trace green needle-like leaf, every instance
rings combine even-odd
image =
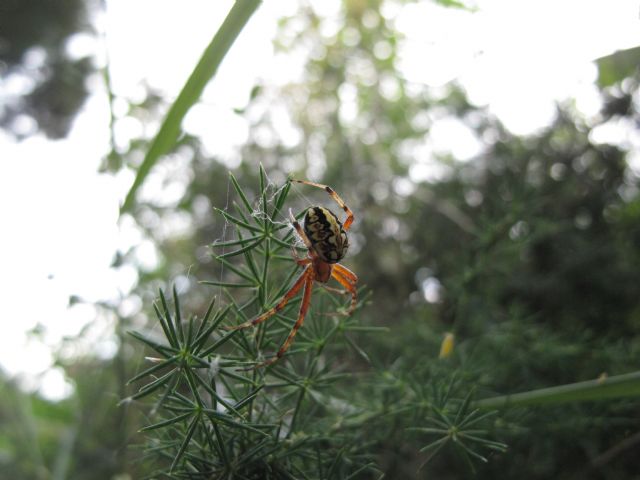
[[[162,345],[154,341],[135,331],[128,331],[127,333],[131,336],[138,340],[147,345],[155,351],[163,356],[168,357],[176,353],[176,349],[175,349],[168,345]]]
[[[257,396],[264,386],[265,385],[261,385],[244,398],[235,404],[233,407],[234,410],[240,410]]]
[[[271,219],[276,219],[278,216],[282,208],[290,190],[291,186],[291,182],[287,181],[287,183],[283,186],[278,195],[275,201],[274,209],[271,215]]]
[[[182,322],[180,307],[176,286],[174,285],[172,289],[173,293],[174,302],[175,320],[175,330],[177,331],[179,340],[180,340],[181,344],[185,344],[185,337]]]
[[[215,351],[221,346],[232,338],[239,330],[233,330],[228,333],[220,338],[210,346],[205,349],[201,352],[201,356],[205,357],[211,354]]]
[[[188,428],[186,434],[180,447],[171,465],[170,470],[172,472],[184,454],[195,431],[197,426],[200,419],[200,415],[198,414],[192,419]]]
[[[420,449],[420,452],[425,452],[431,450],[435,448],[441,448],[449,439],[449,437],[443,437],[425,446]]]
[[[139,432],[144,432],[157,429],[166,427],[182,421],[188,418],[193,415],[192,411],[186,413],[173,418],[168,419],[155,424],[144,427]]]
[[[213,248],[221,248],[231,246],[241,245],[245,245],[250,242],[263,238],[263,235],[257,235],[245,238],[240,238],[235,240],[215,242],[210,246]]]
[[[244,221],[237,217],[231,214],[224,210],[214,207],[214,211],[215,211],[224,217],[229,222],[242,227],[246,229],[255,233],[261,233],[264,231],[257,227],[249,224],[248,222]]]
[[[163,386],[178,372],[175,368],[165,374],[154,381],[140,388],[138,392],[131,396],[131,399],[136,399],[141,398],[150,394]]]
[[[151,375],[157,371],[162,369],[171,364],[175,362],[179,356],[175,355],[141,372],[129,380],[126,384],[130,384],[137,381],[146,376]]]
[[[227,288],[254,288],[257,286],[252,283],[242,283],[226,282],[211,280],[199,282],[202,284]]]
[[[161,315],[159,311],[154,305],[157,314],[164,331],[168,332],[167,337],[171,344],[176,348],[180,348],[179,338],[176,332],[169,308],[163,291],[160,288],[159,294],[163,311]]]
[[[256,241],[234,251],[219,255],[216,256],[217,259],[223,259],[239,255],[257,247],[261,243],[265,240],[263,236]]]
[[[234,175],[230,174],[230,178],[233,186],[236,191],[241,199],[243,204],[247,210],[248,214],[252,214],[253,210],[253,209],[244,192],[238,183]]]
[[[223,311],[218,313],[210,325],[200,333],[199,333],[193,343],[194,354],[198,353],[202,347],[204,343],[211,334],[219,325],[226,317],[231,308],[231,305],[227,305]],[[203,324],[207,323],[203,321]]]
[[[202,336],[204,331],[205,331],[210,319],[217,297],[213,297],[213,298],[208,307],[204,317],[200,323],[199,327],[194,336],[194,340],[192,344],[194,348],[197,347],[197,343]]]

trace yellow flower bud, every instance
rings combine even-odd
[[[450,332],[446,332],[444,336],[441,345],[439,356],[439,358],[448,358],[453,351],[454,345],[454,334]]]

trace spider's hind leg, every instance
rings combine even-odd
[[[351,315],[355,309],[357,304],[357,276],[347,268],[339,264],[335,264],[333,267],[331,276],[345,288],[346,292],[351,294],[351,303],[345,315]]]
[[[248,328],[259,324],[265,321],[284,308],[287,304],[298,292],[308,280],[313,278],[313,271],[311,266],[307,266],[291,288],[274,307],[271,308],[256,318],[235,326],[225,327],[229,330],[236,330]]]
[[[305,276],[304,291],[297,321],[290,332],[287,338],[278,351],[275,356],[257,365],[252,368],[261,368],[273,364],[283,356],[289,348],[297,332],[304,322],[304,320],[310,305],[312,289],[314,281],[313,274]]]

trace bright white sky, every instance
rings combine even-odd
[[[27,387],[40,388],[44,394],[56,399],[70,392],[58,370],[51,370],[51,350],[65,335],[72,335],[99,316],[101,320],[89,336],[91,349],[108,356],[115,349],[109,335],[109,317],[88,304],[67,308],[69,295],[77,295],[90,301],[105,300],[117,301],[136,281],[134,270],[113,271],[109,267],[115,251],[140,243],[140,236],[128,222],[118,225],[118,208],[133,177],[129,172],[116,177],[96,174],[101,159],[108,150],[108,113],[104,89],[96,78],[96,92],[87,103],[68,139],[54,143],[38,137],[16,144],[0,132],[0,201],[4,231],[0,252],[3,331],[0,337],[0,366],[12,375],[21,375]],[[640,45],[639,6],[637,0],[481,0],[478,14],[437,7],[428,2],[384,10],[385,16],[393,17],[408,39],[403,49],[402,70],[408,80],[437,87],[457,77],[467,89],[473,102],[488,106],[514,133],[529,133],[547,123],[553,112],[553,101],[574,95],[585,114],[594,114],[598,106],[593,85],[596,73],[592,60],[617,50]],[[232,0],[108,0],[108,12],[97,20],[106,33],[115,93],[130,99],[139,98],[143,81],[174,98],[208,42],[230,8]],[[297,0],[267,0],[253,17],[205,94],[204,104],[195,108],[184,124],[189,131],[206,136],[208,149],[233,161],[234,149],[246,139],[247,126],[231,109],[243,106],[257,78],[267,83],[291,81],[300,77],[302,62],[274,56],[270,41],[274,34],[277,16],[294,13]],[[447,119],[436,125],[424,147],[428,153],[451,150],[462,161],[474,154],[478,147],[457,122]],[[121,143],[139,134],[143,126],[135,121],[125,120],[118,123],[117,134]],[[68,47],[77,54],[104,47],[80,37]],[[339,3],[335,0],[312,0],[323,15],[333,15]],[[29,339],[25,333],[40,323],[47,329],[42,340]],[[430,178],[426,162],[411,171],[415,180]],[[140,305],[128,304],[121,307],[131,313]]]

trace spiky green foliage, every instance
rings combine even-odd
[[[136,332],[130,333],[155,353],[147,358],[151,365],[131,380],[142,384],[129,400],[151,399],[150,424],[142,429],[149,438],[147,453],[161,459],[156,476],[171,478],[375,478],[381,474],[378,455],[392,438],[399,446],[407,445],[416,434],[409,427],[436,425],[444,421],[459,426],[475,425],[486,418],[469,409],[469,391],[456,399],[450,382],[442,383],[453,374],[444,365],[426,364],[407,377],[401,370],[380,368],[378,360],[371,361],[360,339],[387,330],[363,324],[359,311],[367,304],[364,294],[354,314],[346,317],[340,308],[349,299],[316,285],[311,309],[294,345],[283,359],[268,368],[252,368],[278,349],[298,316],[299,298],[260,326],[244,330],[228,330],[223,327],[244,322],[269,308],[288,290],[300,267],[292,261],[290,250],[296,243],[290,224],[279,221],[291,184],[274,189],[261,168],[259,194],[254,202],[232,176],[231,180],[238,200],[232,211],[218,210],[228,229],[235,230],[234,238],[221,240],[213,244],[213,256],[222,266],[222,279],[205,281],[224,299],[214,300],[202,318],[183,316],[175,288],[170,302],[161,290],[155,310],[164,340]],[[499,444],[479,437],[475,429],[468,431],[471,440],[492,448]]]

